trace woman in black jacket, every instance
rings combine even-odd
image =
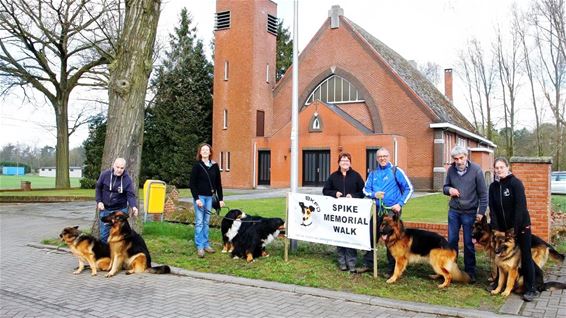
[[[538,292],[534,286],[535,270],[531,252],[531,223],[526,200],[525,190],[522,182],[509,171],[509,162],[504,158],[497,158],[494,163],[495,177],[495,181],[489,186],[489,204],[491,221],[492,227],[496,230],[505,232],[509,230],[513,230],[518,244],[521,251],[521,267],[523,271],[525,290],[523,297],[524,301],[531,301],[538,296]]]
[[[341,153],[338,158],[339,169],[331,174],[324,184],[323,191],[323,195],[339,198],[345,197],[348,198],[363,198],[364,196],[363,192],[364,182],[360,174],[351,168],[351,155],[348,153]],[[338,246],[337,249],[337,258],[340,270],[344,271],[348,270],[352,273],[356,272],[355,268],[357,256],[357,252],[356,249]]]
[[[220,206],[224,206],[220,171],[217,163],[211,160],[213,153],[212,147],[208,144],[204,143],[197,148],[196,161],[193,166],[189,183],[189,187],[192,194],[195,214],[195,227],[194,238],[198,256],[203,259],[205,252],[214,254],[215,250],[210,246],[209,237],[209,223],[212,206],[212,197],[214,191],[218,195]]]

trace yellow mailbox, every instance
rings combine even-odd
[[[165,203],[166,193],[166,183],[162,181],[158,180],[147,180],[144,184],[143,190],[144,196],[144,209],[145,213],[144,222],[147,222],[147,214],[161,214],[161,221],[163,221],[163,215]]]

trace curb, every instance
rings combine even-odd
[[[470,317],[474,318],[497,317],[524,317],[516,314],[507,314],[513,311],[509,310],[504,314],[500,314],[488,311],[472,309],[456,308],[399,300],[395,300],[377,297],[323,289],[287,284],[276,282],[245,278],[213,273],[207,273],[192,271],[175,267],[171,267],[171,273],[175,275],[191,277],[192,278],[210,280],[222,283],[241,285],[294,293],[302,295],[308,295],[371,305],[387,308],[413,312],[456,317]],[[71,253],[68,248],[36,243],[27,243],[26,246],[43,249],[49,249]]]

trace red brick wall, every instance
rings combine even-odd
[[[272,119],[271,105],[273,96],[272,92],[275,82],[275,59],[276,37],[267,32],[267,13],[277,17],[277,5],[273,1],[267,0],[243,1],[217,0],[216,12],[231,11],[231,24],[230,29],[215,31],[215,53],[213,115],[213,145],[214,153],[213,160],[220,161],[220,152],[230,152],[230,171],[222,170],[222,182],[224,187],[241,188],[251,188],[253,184],[254,154],[251,140],[256,137],[256,113],[259,109],[265,112],[265,131],[269,132]],[[228,112],[228,129],[223,129],[223,116],[225,108]],[[228,80],[224,80],[224,69],[225,61],[229,62]],[[270,81],[266,82],[266,70],[268,63],[270,67]]]
[[[511,169],[514,175],[522,181],[525,187],[527,201],[527,205],[530,215],[533,233],[548,241],[550,238],[550,209],[551,205],[550,190],[550,175],[552,162],[550,158],[535,158],[513,157],[511,160]]]

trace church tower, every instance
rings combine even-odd
[[[236,188],[251,188],[256,186],[257,149],[254,138],[267,136],[271,128],[273,100],[273,88],[275,84],[276,64],[277,4],[269,0],[217,0],[215,18],[214,86],[213,99],[213,159],[218,162],[221,170],[223,187]]]

